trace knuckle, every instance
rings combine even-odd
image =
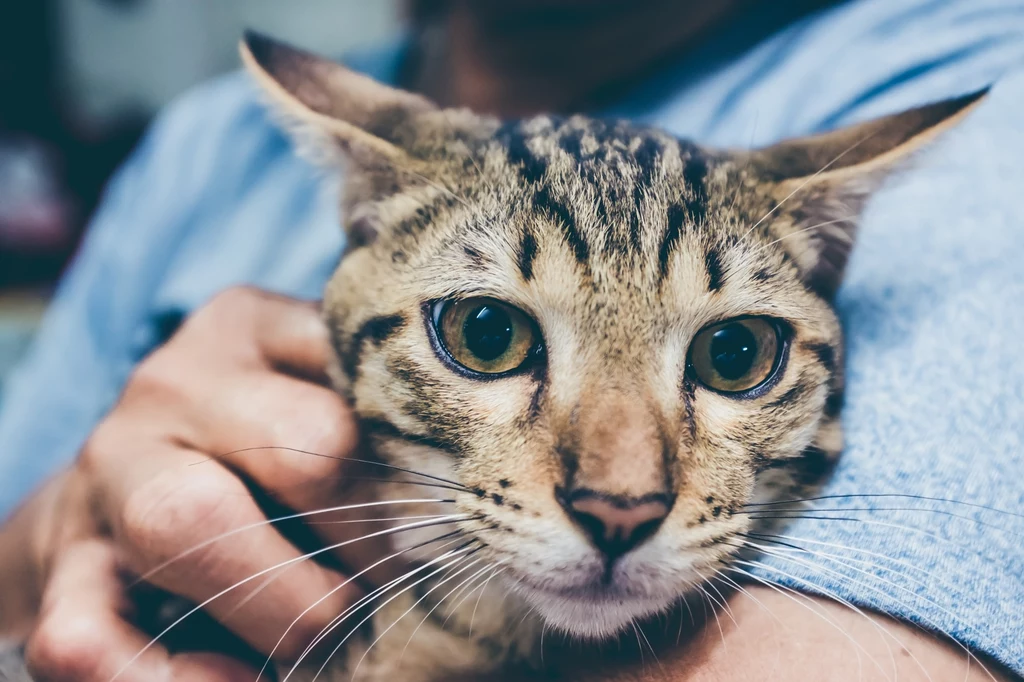
[[[109,459],[118,450],[120,439],[117,434],[117,425],[111,425],[110,420],[106,419],[99,424],[85,442],[79,454],[79,462],[84,470],[89,471],[101,470]]]
[[[119,406],[132,403],[141,398],[152,400],[159,400],[162,404],[166,404],[180,396],[183,392],[189,375],[176,363],[169,360],[167,348],[159,350],[136,367],[130,376]]]
[[[238,313],[240,311],[250,310],[264,298],[264,294],[256,288],[245,285],[237,285],[228,288],[218,293],[201,310]]]
[[[323,394],[301,402],[301,413],[281,419],[274,424],[273,433],[269,434],[273,442],[287,444],[294,449],[287,458],[288,471],[282,473],[297,483],[316,480],[326,477],[335,476],[342,465],[342,460],[355,450],[358,442],[357,428],[353,417],[340,397],[323,389]]]
[[[293,434],[296,438],[294,442],[301,442],[310,450],[325,454],[336,454],[345,455],[355,449],[357,439],[356,426],[353,417],[341,398],[324,390],[324,393],[315,400],[310,400],[302,406],[305,419],[303,420],[305,427],[303,434]]]
[[[289,456],[275,478],[271,492],[283,497],[285,501],[294,503],[292,498],[299,500],[319,494],[322,485],[338,484],[341,461],[330,455],[326,455],[310,450],[288,450]]]
[[[171,341],[169,347],[198,347],[207,349],[213,344],[224,345],[225,338],[230,338],[232,346],[242,343],[255,326],[260,307],[267,295],[254,287],[238,285],[222,290],[187,318],[179,331]]]
[[[121,534],[130,556],[145,568],[170,559],[200,540],[196,529],[214,533],[229,523],[231,515],[226,506],[246,491],[237,480],[233,486],[231,474],[217,467],[196,466],[186,471],[168,471],[156,476],[135,490],[125,501],[121,515]]]
[[[26,665],[33,678],[41,682],[54,682],[92,680],[108,643],[96,626],[95,618],[91,613],[69,614],[55,610],[41,622],[26,644],[25,655]]]

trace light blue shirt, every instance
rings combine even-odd
[[[1024,675],[1024,315],[1024,4],[1019,0],[852,0],[791,23],[769,18],[768,2],[636,88],[608,113],[635,117],[707,144],[745,147],[830,128],[997,83],[986,103],[870,203],[839,304],[848,334],[847,451],[825,494],[902,494],[945,498],[1001,508],[1012,515],[909,497],[832,499],[818,503],[820,509],[845,509],[835,520],[805,519],[788,526],[789,544],[818,552],[809,556],[775,544],[757,575],[804,591],[814,589],[942,631]],[[30,354],[6,387],[0,422],[0,515],[49,474],[72,459],[98,420],[109,410],[136,363],[171,332],[178,320],[225,287],[244,282],[294,296],[316,298],[338,259],[343,241],[334,200],[268,119],[249,81],[235,74],[190,93],[164,113],[112,186]],[[393,82],[402,50],[395,47],[353,64],[380,79]]]

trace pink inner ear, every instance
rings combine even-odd
[[[904,157],[927,143],[937,135],[953,125],[988,92],[981,91],[916,108],[831,132],[804,138],[790,140],[753,152],[751,159],[766,180],[780,182],[784,180],[811,176],[822,171],[833,172],[881,162],[884,167],[887,156],[896,159]]]
[[[384,112],[404,112],[408,115],[438,108],[423,97],[381,84],[338,63],[250,31],[246,33],[243,44],[255,63],[267,76],[295,98],[303,106],[316,113],[365,129],[379,127],[379,119]]]

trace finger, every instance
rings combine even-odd
[[[426,510],[409,505],[393,504],[374,506],[377,482],[387,478],[389,471],[365,466],[354,472],[347,461],[359,444],[354,413],[339,395],[323,387],[270,372],[243,374],[229,384],[211,387],[206,399],[191,414],[192,447],[203,452],[217,453],[212,457],[240,474],[247,481],[291,512],[308,514],[303,518],[326,544],[342,544],[337,553],[345,565],[358,570],[374,563],[390,549],[388,538],[379,535],[355,542],[346,541],[371,534],[384,528],[378,518],[397,518],[449,511],[443,504],[429,504]],[[365,578],[378,584],[396,577],[401,566],[397,561],[375,566]],[[412,498],[426,497],[422,489],[409,487]]]
[[[57,563],[45,595],[41,619],[26,648],[26,660],[36,682],[109,682],[115,678],[120,682],[252,682],[256,672],[239,661],[215,654],[188,654],[172,656],[158,644],[148,648],[149,638],[131,626],[126,618],[132,609],[125,596],[125,587],[120,579],[113,548],[99,541],[87,541],[70,547]]]
[[[238,353],[242,348],[253,351],[266,366],[287,369],[307,377],[325,380],[330,353],[329,334],[321,318],[318,304],[286,298],[247,287],[236,287],[223,292],[189,318],[171,343],[175,345],[198,345],[207,355],[212,349],[221,348],[225,351]],[[236,339],[236,343],[224,343]]]
[[[346,458],[352,455],[358,444],[358,428],[353,412],[341,397],[328,389],[279,374],[253,372],[238,376],[228,385],[211,387],[204,401],[189,413],[190,446],[199,451],[209,453],[285,505],[301,512],[335,501],[342,486]]]
[[[183,332],[141,366],[129,386],[130,398],[120,406],[121,428],[148,429],[157,438],[169,432],[192,448],[222,460],[287,506],[303,511],[331,502],[337,497],[342,460],[353,452],[359,439],[354,413],[341,397],[327,388],[273,371],[273,366],[283,363],[324,365],[327,352],[326,333],[314,307],[249,290],[234,290],[218,297],[187,323]],[[258,347],[259,360],[255,362],[244,347]],[[227,343],[233,335],[240,339]],[[237,355],[220,357],[234,351]]]
[[[333,391],[281,375],[254,376],[227,389],[224,396],[196,417],[201,423],[194,432],[208,435],[200,450],[221,453],[218,459],[290,511],[307,514],[302,518],[326,544],[340,544],[357,537],[372,536],[362,540],[341,545],[337,554],[347,566],[358,569],[371,565],[392,547],[388,537],[373,534],[386,526],[378,519],[394,519],[394,525],[426,515],[451,513],[452,506],[435,502],[403,503],[396,499],[381,504],[379,493],[390,487],[392,470],[362,462],[358,455],[359,433],[354,413],[345,401]],[[430,479],[420,479],[417,485],[404,486],[400,499],[449,498],[449,490],[433,491]],[[366,578],[379,585],[397,576],[402,562],[396,561],[376,566]],[[257,419],[251,415],[274,415],[268,419]]]
[[[328,329],[324,323],[318,304],[296,301],[267,294],[263,305],[258,306],[255,327],[255,338],[269,364],[275,367],[291,369],[309,377],[326,377],[331,351]]]
[[[244,484],[231,472],[216,463],[188,466],[206,461],[199,453],[157,446],[152,451],[130,461],[118,482],[129,487],[119,490],[110,514],[115,536],[129,557],[131,566],[153,584],[197,604],[257,650],[266,653],[275,648],[293,621],[297,621],[278,649],[286,658],[302,651],[312,636],[356,598],[360,590],[338,573],[308,559],[267,520]]]

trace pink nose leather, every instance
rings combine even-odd
[[[597,494],[576,493],[567,505],[567,511],[576,523],[586,534],[595,547],[611,558],[625,554],[654,534],[670,511],[670,505],[660,500],[634,500],[603,497]]]

